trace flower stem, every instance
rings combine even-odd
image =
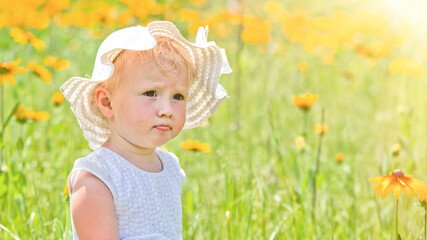
[[[317,186],[317,176],[319,171],[320,165],[321,146],[323,134],[319,134],[319,138],[317,152],[315,169],[313,174],[312,183],[313,187],[312,200],[312,219],[314,225],[315,219],[315,208],[316,204]],[[322,127],[324,124],[324,114],[325,110],[323,107],[321,115],[321,121]]]
[[[3,158],[4,134],[4,86],[0,86],[0,118],[2,129],[1,127],[0,136],[0,167],[2,166]]]
[[[308,115],[307,117],[308,113],[306,112],[302,113],[304,114],[304,126],[303,133],[304,139],[305,137],[308,144]]]
[[[395,212],[396,216],[396,240],[399,240],[398,227],[398,199],[396,199],[396,214]]]
[[[427,224],[426,226],[427,220],[427,208],[425,208],[425,212],[424,225],[424,240],[427,240]]]

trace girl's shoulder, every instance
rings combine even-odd
[[[160,159],[161,159],[162,163],[166,164],[170,166],[174,169],[176,170],[180,168],[179,160],[177,156],[173,153],[160,148],[157,148],[156,151],[157,154]]]
[[[109,188],[111,192],[115,192],[115,188],[113,184],[112,176],[115,172],[119,172],[119,169],[113,169],[115,165],[114,163],[114,159],[110,156],[102,149],[97,149],[85,156],[78,159],[74,162],[74,166],[70,173],[68,177],[68,182],[70,187],[73,187],[80,175],[81,177],[86,176],[94,176]],[[84,173],[85,171],[86,173],[82,175],[80,173]]]
[[[173,153],[165,150],[161,148],[156,148],[156,152],[159,157],[163,160],[168,161],[179,163],[179,160],[177,156]]]
[[[178,157],[173,153],[171,152],[169,152],[160,148],[158,148],[157,147],[156,152],[161,159],[163,163],[170,165],[173,173],[177,177],[181,184],[183,182],[186,176],[185,172],[184,171],[180,166]]]

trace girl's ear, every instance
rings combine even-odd
[[[95,97],[98,107],[103,114],[106,118],[112,118],[114,115],[112,110],[111,101],[111,94],[106,88],[102,87],[97,87],[96,91],[95,92]]]

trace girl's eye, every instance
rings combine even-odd
[[[144,95],[149,97],[153,97],[157,95],[156,94],[155,91],[148,91],[143,94]]]
[[[174,99],[177,100],[184,100],[184,96],[181,94],[176,94],[175,96],[174,94]]]

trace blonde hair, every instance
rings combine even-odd
[[[181,43],[169,38],[163,37],[156,37],[157,45],[151,49],[138,51],[132,50],[122,50],[113,61],[114,69],[112,76],[104,81],[97,84],[92,93],[92,104],[96,103],[95,95],[97,88],[102,87],[106,88],[111,94],[122,82],[118,76],[121,71],[125,61],[134,57],[138,57],[143,60],[140,62],[143,64],[151,62],[154,62],[161,72],[164,74],[172,72],[176,74],[180,71],[185,70],[187,74],[188,81],[190,86],[194,79],[195,71],[192,58],[189,51],[191,51],[187,46],[187,48]]]

